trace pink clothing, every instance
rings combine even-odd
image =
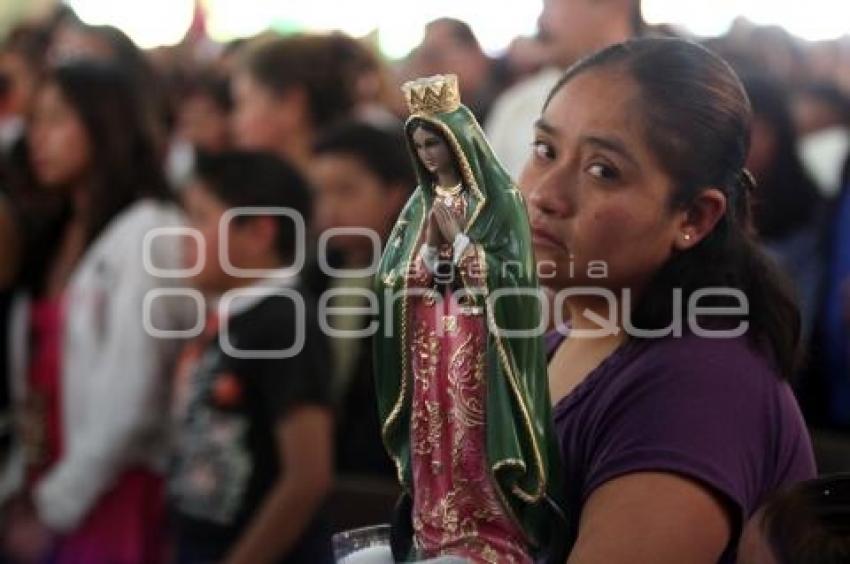
[[[161,476],[145,469],[129,469],[120,476],[114,487],[103,495],[78,528],[59,542],[53,561],[57,564],[85,564],[99,562],[114,564],[157,564],[165,561],[165,529],[164,481]]]
[[[129,468],[119,475],[111,489],[104,493],[77,529],[61,538],[51,559],[56,564],[80,564],[94,562],[107,562],[111,564],[153,564],[164,561],[163,547],[164,501],[163,480],[159,475],[142,468]],[[24,439],[28,462],[28,487],[32,488],[61,458],[63,450],[62,407],[61,396],[62,353],[64,329],[64,306],[61,298],[44,298],[34,302],[31,309],[32,331],[32,352],[29,374],[29,387],[25,410]]]
[[[466,558],[473,562],[530,563],[521,530],[511,517],[494,484],[486,453],[487,381],[485,370],[485,355],[488,333],[483,309],[475,307],[462,293],[455,293],[448,286],[440,294],[432,288],[433,278],[420,256],[414,263],[408,278],[410,286],[424,291],[424,295],[413,295],[410,334],[413,387],[411,418],[411,457],[413,476],[413,510],[414,544],[419,557],[426,558],[448,555]],[[457,265],[464,285],[475,286],[481,283],[482,270],[473,247]],[[448,207],[462,218],[465,207],[462,198],[454,198]],[[440,257],[451,259],[452,250],[448,244],[440,250]]]
[[[29,480],[35,482],[61,455],[62,449],[60,428],[61,416],[61,356],[63,329],[63,306],[61,298],[44,298],[32,302],[31,309],[32,353],[29,374],[28,396],[26,400],[24,438],[29,469]]]

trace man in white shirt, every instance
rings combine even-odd
[[[487,135],[496,154],[514,178],[518,177],[529,155],[534,122],[539,116],[548,93],[566,68],[580,58],[606,46],[623,41],[640,34],[644,26],[640,8],[640,0],[543,0],[544,7],[539,19],[539,39],[548,50],[549,67],[509,89],[496,100],[486,123]]]

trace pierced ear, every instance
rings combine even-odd
[[[675,249],[682,251],[692,248],[709,235],[726,211],[726,197],[718,188],[709,188],[700,192],[685,212],[683,218],[678,227],[678,232],[675,236],[673,243]]]

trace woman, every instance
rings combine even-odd
[[[31,260],[26,269],[30,307],[18,307],[18,367],[22,368],[16,387],[23,410],[21,439],[27,470],[23,495],[6,533],[6,548],[18,557],[39,558],[52,549],[56,561],[156,562],[160,556],[158,538],[162,514],[161,480],[157,472],[163,449],[164,375],[171,360],[172,344],[151,334],[143,319],[157,330],[174,329],[179,308],[166,309],[162,299],[146,302],[150,291],[165,284],[145,264],[164,270],[181,266],[177,247],[157,237],[145,244],[145,237],[157,228],[178,226],[181,218],[170,203],[149,122],[131,83],[114,65],[81,61],[53,69],[37,92],[28,134],[31,165],[40,184],[65,204],[45,241],[27,241]],[[32,335],[27,356],[27,330]]]
[[[318,133],[330,125],[351,115],[356,101],[353,77],[346,63],[350,59],[348,46],[334,36],[300,34],[282,38],[263,38],[250,43],[232,78],[234,109],[232,114],[234,141],[238,147],[273,152],[307,174],[313,144]]]
[[[439,77],[406,85],[412,115],[405,128],[419,183],[390,236],[378,273],[381,334],[374,340],[379,409],[384,442],[397,467],[402,488],[412,497],[413,536],[418,558],[449,554],[477,561],[530,562],[529,550],[536,552],[547,545],[551,516],[547,496],[557,490],[549,472],[557,460],[556,452],[548,452],[549,410],[540,342],[533,331],[539,324],[539,304],[527,220],[520,194],[493,155],[470,111],[459,104],[455,81]],[[493,329],[528,330],[531,336],[506,337]],[[491,302],[485,295],[504,289],[508,294]]]
[[[800,341],[800,318],[783,281],[753,240],[749,210],[751,180],[745,169],[751,111],[740,82],[725,62],[701,47],[678,39],[644,39],[612,46],[574,65],[554,87],[536,124],[533,152],[520,181],[528,202],[538,264],[546,264],[547,283],[556,293],[556,313],[566,298],[572,332],[555,351],[548,368],[556,433],[566,468],[567,500],[574,543],[568,562],[689,563],[732,562],[742,524],[768,494],[778,486],[810,478],[815,472],[809,437],[786,378],[792,374]]]

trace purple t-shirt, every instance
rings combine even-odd
[[[772,364],[752,346],[747,338],[713,339],[689,335],[678,338],[629,340],[591,372],[584,381],[554,407],[554,423],[564,461],[568,505],[576,527],[583,504],[597,487],[616,477],[637,471],[668,471],[697,480],[718,493],[737,514],[732,540],[720,562],[733,562],[742,525],[770,493],[781,486],[812,478],[816,473],[809,434],[790,386],[780,379]]]

